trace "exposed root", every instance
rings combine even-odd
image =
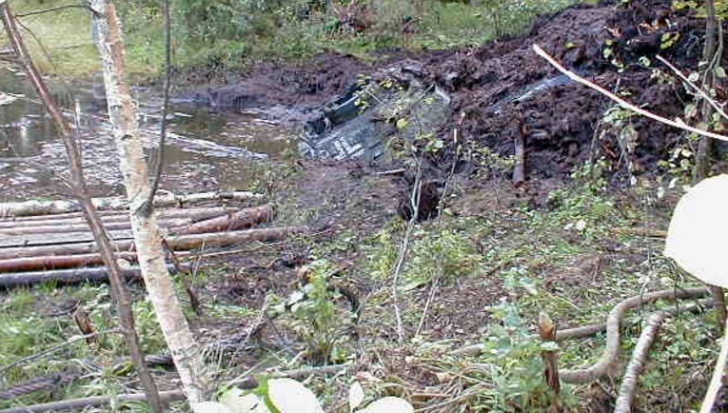
[[[565,370],[561,372],[561,377],[564,382],[573,383],[589,383],[597,380],[606,374],[616,361],[619,352],[620,338],[620,324],[625,312],[630,309],[642,304],[656,301],[660,299],[682,299],[702,297],[709,293],[708,289],[700,287],[681,290],[667,290],[650,293],[639,296],[632,297],[623,301],[612,309],[609,314],[607,321],[607,343],[605,351],[601,358],[593,365],[585,369]]]
[[[707,288],[700,287],[678,290],[664,290],[632,297],[621,302],[612,309],[605,324],[597,324],[565,330],[557,333],[556,340],[587,337],[607,329],[607,345],[604,355],[596,364],[586,369],[566,370],[560,372],[561,379],[565,382],[572,383],[589,383],[605,375],[616,359],[619,349],[620,335],[619,330],[621,322],[625,312],[630,309],[646,303],[654,302],[660,299],[686,299],[702,297],[710,293]],[[471,345],[454,350],[450,355],[459,356],[478,356],[485,346],[479,345]],[[671,312],[675,310],[665,310]]]

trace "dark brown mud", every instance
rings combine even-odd
[[[525,137],[528,176],[532,178],[566,178],[571,170],[588,159],[604,157],[617,177],[624,177],[630,162],[634,173],[655,171],[658,160],[665,158],[685,133],[650,120],[634,116],[629,121],[632,141],[626,150],[619,128],[601,124],[605,111],[615,106],[608,99],[587,88],[563,78],[531,49],[535,43],[573,70],[607,88],[618,92],[632,102],[667,118],[682,116],[684,105],[692,99],[656,57],[658,53],[686,72],[695,69],[702,51],[703,21],[686,10],[673,10],[668,0],[639,0],[628,2],[605,2],[595,5],[577,5],[560,12],[538,17],[524,36],[494,40],[477,48],[416,53],[389,51],[386,56],[371,64],[341,54],[324,54],[302,65],[263,64],[252,68],[238,82],[221,88],[209,87],[188,95],[192,100],[222,108],[242,109],[267,105],[273,114],[277,105],[298,107],[303,117],[356,82],[358,74],[369,74],[407,60],[420,62],[423,68],[421,77],[444,88],[453,98],[451,120],[438,132],[446,143],[456,127],[466,143],[475,147],[487,147],[502,155],[513,155],[515,138]],[[433,161],[444,171],[449,169],[451,157],[446,153]]]

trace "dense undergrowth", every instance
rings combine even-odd
[[[663,240],[650,232],[665,227],[691,165],[665,163],[671,174],[662,181],[646,173],[622,191],[608,186],[608,165],[600,161],[575,168],[569,182],[551,190],[541,206],[516,197],[511,184],[495,175],[469,178],[489,183],[484,189],[466,178],[454,179],[441,219],[418,223],[409,234],[409,249],[394,286],[392,282],[408,224],[390,213],[384,226],[366,229],[338,228],[329,239],[302,237],[290,240],[311,261],[306,285],[283,271],[267,272],[278,257],[265,245],[253,246],[238,255],[257,262],[226,262],[209,266],[194,278],[205,315],[187,314],[199,336],[230,337],[264,316],[277,312],[273,343],[263,341],[230,355],[211,355],[223,386],[265,365],[289,369],[317,364],[354,362],[370,397],[398,394],[435,411],[459,410],[461,404],[475,411],[544,411],[551,395],[542,378],[541,344],[531,337],[540,311],[545,311],[563,328],[602,322],[615,303],[642,292],[697,284],[662,256]],[[359,30],[331,10],[302,11],[288,2],[240,2],[226,8],[215,2],[177,1],[175,64],[182,68],[233,68],[259,59],[301,59],[326,49],[368,57],[397,46],[413,50],[473,46],[497,35],[522,31],[531,15],[567,3],[513,2],[480,2],[479,6],[433,1],[427,3],[415,30],[402,32],[402,24],[418,12],[407,2],[390,1]],[[0,373],[0,390],[45,378],[65,384],[44,392],[0,400],[0,408],[82,396],[124,393],[138,388],[132,367],[118,359],[126,355],[107,286],[87,285],[70,288],[47,284],[0,294],[0,369],[18,362]],[[713,310],[700,315],[681,314],[665,323],[641,380],[637,406],[646,411],[678,411],[696,407],[704,392],[708,368],[715,357],[717,330]],[[24,21],[48,47],[51,60],[42,59],[46,71],[84,76],[98,68],[86,10],[68,9],[57,14],[28,16]],[[143,76],[157,73],[161,59],[162,31],[156,2],[136,0],[122,3],[127,32],[127,53],[132,73]],[[305,224],[330,214],[325,205],[303,208],[293,203],[291,183],[298,172],[295,157],[278,170],[274,165],[252,172],[258,190],[279,199],[279,222]],[[611,403],[620,383],[604,380],[592,386],[565,386],[564,402],[583,411],[598,411]],[[560,343],[560,358],[563,368],[590,365],[604,351],[604,334]],[[164,353],[165,346],[141,287],[136,287],[135,314],[145,353]],[[311,378],[308,383],[333,411],[345,411],[345,394],[354,377],[343,374]],[[625,361],[651,309],[675,304],[661,303],[630,312],[624,321],[621,362]],[[93,344],[82,339],[71,315],[79,306],[85,308],[94,327],[102,333]],[[328,288],[340,279],[356,285],[362,304],[361,313],[354,316],[339,291]],[[477,357],[450,357],[450,350],[476,341],[484,344],[485,351]],[[348,223],[359,221],[357,198],[340,200]],[[483,147],[482,158],[495,169],[507,163]],[[160,368],[155,371],[163,388],[174,387],[173,375]],[[41,6],[35,0],[12,2],[20,13]],[[235,296],[263,295],[262,307]],[[21,359],[51,349],[55,352],[25,361]],[[363,177],[366,185],[381,185],[375,177]],[[492,20],[494,6],[500,10],[498,23]],[[132,411],[145,411],[144,405],[128,405]],[[44,1],[43,8],[66,3]]]
[[[696,284],[676,270],[661,254],[663,240],[641,234],[640,229],[664,228],[671,207],[682,188],[663,188],[647,179],[620,193],[609,191],[598,167],[588,165],[575,170],[573,184],[550,192],[548,208],[537,208],[517,200],[507,208],[486,208],[476,213],[463,214],[458,203],[467,197],[456,180],[442,220],[419,223],[412,232],[408,256],[398,283],[398,303],[407,340],[398,343],[390,280],[406,225],[396,216],[378,231],[367,233],[344,231],[324,242],[303,237],[292,242],[308,247],[313,281],[303,290],[293,289],[290,297],[271,289],[262,308],[231,303],[220,287],[226,278],[235,277],[236,265],[210,266],[195,279],[206,314],[201,318],[188,311],[192,323],[208,331],[211,326],[231,333],[296,296],[293,308],[275,320],[277,333],[289,337],[288,352],[263,346],[254,352],[257,365],[296,367],[311,363],[359,361],[360,369],[378,377],[363,384],[371,396],[400,395],[412,399],[415,404],[433,401],[417,394],[429,392],[448,395],[440,401],[451,406],[465,404],[481,411],[542,411],[551,396],[543,381],[539,342],[531,338],[539,312],[546,311],[563,328],[601,322],[614,304],[643,290],[655,290]],[[131,367],[118,359],[126,354],[121,337],[113,332],[101,335],[95,344],[82,340],[70,314],[77,305],[86,309],[95,328],[101,332],[118,328],[107,286],[96,285],[62,288],[47,284],[0,296],[0,367],[62,344],[57,351],[3,371],[3,388],[61,373],[82,372],[73,381],[54,390],[0,401],[0,408],[73,397],[124,393],[135,387]],[[705,317],[686,313],[668,321],[651,355],[641,384],[639,405],[666,411],[697,404],[703,392],[705,369],[714,357],[715,322],[712,310]],[[336,305],[338,295],[325,287],[345,257],[355,260],[346,278],[364,289],[362,312],[354,327],[348,308]],[[560,357],[563,368],[588,365],[597,359],[605,346],[603,333],[593,337],[561,343]],[[137,287],[135,309],[142,345],[147,354],[163,354],[165,347],[150,308]],[[334,412],[343,409],[342,401],[352,379],[347,374],[314,379],[308,384]],[[602,387],[566,386],[563,400],[571,406],[586,405],[610,398],[618,383],[602,382]],[[627,357],[652,306],[630,313],[625,320],[623,354]],[[213,356],[223,384],[256,369],[253,364],[236,365],[228,356]],[[464,343],[483,342],[487,351],[475,358],[450,357],[447,352]],[[299,211],[298,216],[317,216],[317,211]],[[156,370],[161,383],[166,382],[164,370]],[[141,405],[131,405],[132,411],[144,411]]]

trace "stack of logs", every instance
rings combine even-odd
[[[102,281],[107,279],[107,273],[90,230],[76,201],[28,201],[13,203],[0,203],[0,288],[9,288],[52,280],[61,283],[75,283],[85,281]],[[272,220],[275,211],[269,204],[253,205],[262,201],[262,196],[247,192],[203,193],[178,196],[172,195],[160,196],[155,199],[156,215],[166,246],[178,256],[192,255],[192,250],[219,248],[247,242],[280,240],[291,234],[305,232],[305,227],[257,227]],[[97,198],[94,202],[117,253],[126,278],[132,279],[140,277],[135,250],[128,205],[123,198]]]

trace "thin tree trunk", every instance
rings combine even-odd
[[[109,0],[92,0],[93,22],[98,34],[97,45],[101,57],[109,114],[119,155],[120,165],[129,202],[131,220],[136,243],[140,266],[147,290],[182,383],[182,387],[193,410],[201,403],[208,400],[210,379],[201,349],[197,344],[184,316],[165,262],[159,230],[153,208],[149,205],[149,211],[141,211],[149,196],[150,190],[148,167],[138,133],[138,126],[125,71],[125,53],[122,38],[122,28],[113,2]]]
[[[702,60],[706,63],[706,67],[702,86],[704,90],[709,91],[713,86],[713,64],[712,64],[717,47],[717,23],[714,0],[705,0],[706,14],[706,33],[704,43],[703,57]],[[694,171],[694,180],[696,183],[707,177],[710,171],[711,161],[714,145],[713,140],[703,137],[699,142]],[[707,101],[701,102],[701,113],[702,121],[709,124],[713,110]]]
[[[145,393],[153,412],[162,413],[163,411],[156,385],[144,361],[139,342],[135,329],[130,297],[119,267],[115,259],[110,241],[85,186],[80,152],[71,130],[51,96],[39,72],[33,62],[25,47],[8,4],[3,1],[0,5],[4,25],[13,48],[23,66],[25,71],[43,102],[46,109],[51,116],[60,133],[70,161],[70,165],[72,192],[79,200],[85,217],[93,233],[106,266],[109,272],[112,293],[116,299],[121,324],[129,351],[138,373]]]
[[[703,57],[702,60],[706,63],[705,70],[703,77],[702,87],[708,94],[713,87],[715,78],[713,74],[715,56],[717,49],[717,33],[718,31],[714,0],[705,0],[706,14],[706,33],[704,43]],[[714,140],[703,136],[699,142],[694,171],[694,184],[708,177],[710,171],[714,148]],[[712,286],[711,291],[715,301],[715,306],[718,314],[719,328],[723,329],[728,319],[728,312],[724,292],[721,287]],[[705,100],[701,102],[701,117],[703,122],[707,125],[708,131],[713,128],[710,126],[713,110],[710,103]]]

